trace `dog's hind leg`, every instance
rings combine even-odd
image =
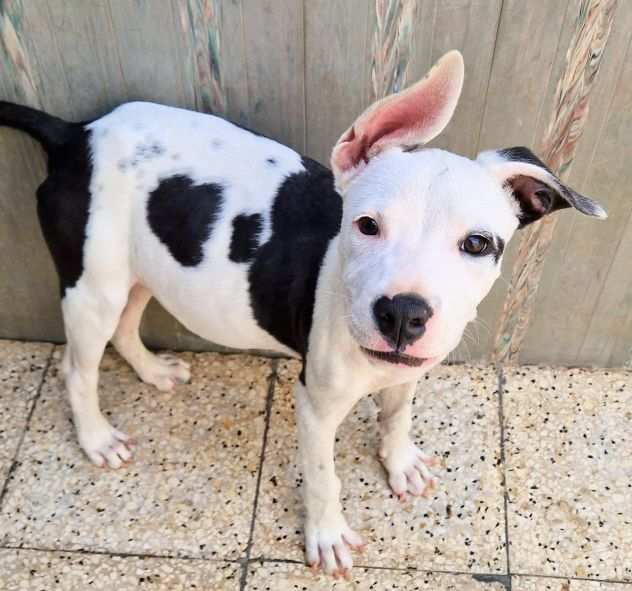
[[[130,291],[127,303],[119,321],[118,326],[112,340],[113,344],[122,356],[133,368],[143,382],[152,384],[162,391],[172,390],[177,382],[188,382],[190,378],[189,365],[183,361],[169,356],[159,356],[152,353],[144,346],[140,337],[139,328],[143,312],[152,296],[151,291],[137,283]]]
[[[105,347],[115,330],[126,301],[127,286],[115,287],[110,285],[101,292],[83,278],[71,289],[67,290],[62,301],[62,306],[67,342],[66,352],[62,365],[76,429],[80,445],[93,463],[100,466],[107,465],[116,469],[132,457],[128,446],[129,438],[110,424],[100,410],[98,395],[98,369]]]

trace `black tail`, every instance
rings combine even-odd
[[[49,151],[64,144],[70,134],[70,130],[76,125],[35,109],[5,101],[0,101],[0,126],[6,126],[22,130],[41,143],[44,148]]]

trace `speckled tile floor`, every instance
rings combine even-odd
[[[391,495],[377,457],[376,407],[370,397],[360,403],[338,432],[337,468],[343,484],[343,504],[349,521],[369,543],[349,581],[335,581],[313,574],[302,564],[301,512],[291,385],[299,369],[295,362],[225,354],[181,354],[193,367],[192,383],[165,394],[139,382],[130,368],[111,350],[102,363],[101,398],[104,411],[137,441],[134,464],[118,472],[91,467],[77,447],[58,369],[63,348],[47,344],[0,341],[0,590],[125,591],[129,589],[174,590],[397,590],[632,591],[632,372],[528,367],[503,369],[460,365],[440,367],[420,383],[415,403],[414,438],[439,458],[440,485],[430,498],[400,503]]]

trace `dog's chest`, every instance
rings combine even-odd
[[[338,232],[342,204],[334,189],[330,172],[282,145],[242,129],[216,117],[149,104],[131,104],[94,124],[94,184],[107,185],[106,195],[131,195],[128,206],[130,251],[134,275],[153,292],[157,299],[193,332],[218,343],[237,348],[263,348],[303,353],[311,324],[315,288],[321,261],[332,237]]]

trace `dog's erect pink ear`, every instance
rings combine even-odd
[[[423,79],[404,91],[387,97],[371,105],[340,138],[333,149],[331,162],[338,186],[342,187],[373,157],[387,148],[393,146],[408,147],[426,143],[439,134],[446,126],[454,113],[462,88],[464,73],[463,57],[455,50],[444,55]]]
[[[478,154],[477,161],[486,168],[509,190],[516,202],[520,228],[525,226],[556,210],[572,207],[589,216],[605,219],[608,215],[601,205],[569,188],[556,176],[529,149],[522,147],[516,147],[496,151],[492,150]]]

